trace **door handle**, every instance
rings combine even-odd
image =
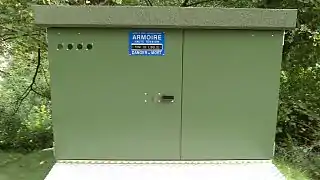
[[[160,101],[163,102],[174,102],[174,96],[170,95],[161,95],[160,97]]]
[[[172,95],[164,95],[160,93],[157,94],[155,98],[156,102],[161,103],[173,103],[175,99],[176,98]]]

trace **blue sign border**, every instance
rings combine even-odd
[[[129,55],[132,56],[164,56],[165,54],[165,32],[144,31],[143,31],[130,31],[129,33],[128,46],[129,44],[128,51]],[[162,49],[160,51],[158,50],[132,50],[131,45],[135,45],[133,44],[150,45],[162,45]],[[134,40],[134,36],[136,35],[151,35],[151,37],[154,37],[156,35],[157,37],[161,36],[160,40],[151,38],[147,39],[142,39]],[[135,52],[137,53],[132,53]]]

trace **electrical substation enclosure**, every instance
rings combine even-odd
[[[297,10],[270,9],[222,8],[140,7],[112,6],[34,6],[36,24],[47,28],[47,34],[51,79],[53,124],[55,144],[54,151],[56,163],[46,178],[48,180],[62,179],[61,172],[69,173],[69,179],[85,177],[84,171],[92,179],[96,171],[97,178],[124,179],[126,173],[118,174],[111,170],[102,170],[99,176],[99,170],[89,171],[96,163],[117,169],[118,165],[134,166],[138,164],[148,169],[159,165],[159,169],[153,177],[168,179],[186,177],[182,171],[176,176],[165,173],[167,167],[177,164],[181,167],[190,168],[188,177],[199,176],[189,165],[196,163],[205,169],[209,167],[210,171],[201,170],[202,174],[207,173],[206,177],[217,179],[219,173],[223,179],[241,178],[244,171],[243,164],[247,164],[248,172],[259,171],[260,175],[243,178],[252,179],[273,178],[271,171],[280,174],[271,161],[274,151],[282,53],[285,30],[296,28]],[[222,173],[232,165],[234,173]],[[143,179],[147,177],[140,174],[136,178]]]

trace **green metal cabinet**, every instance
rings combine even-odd
[[[36,16],[36,23],[48,28],[49,55],[52,90],[53,118],[55,145],[55,155],[57,159],[71,159],[151,160],[205,160],[228,159],[272,159],[277,115],[278,95],[283,37],[283,30],[295,27],[296,10],[229,9],[217,8],[142,7],[101,7],[35,6]],[[129,56],[128,51],[128,36],[131,31],[165,32],[165,56]],[[161,95],[174,96],[169,102],[158,102]]]

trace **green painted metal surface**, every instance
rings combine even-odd
[[[166,30],[166,56],[160,57],[136,57],[128,56],[128,30],[122,29],[81,29],[49,28],[48,33],[50,67],[52,82],[52,91],[53,119],[55,142],[55,155],[57,159],[180,159],[181,108],[182,50],[182,35],[181,30]],[[158,92],[175,96],[175,102],[167,104],[152,102],[152,99]],[[83,43],[83,49],[79,50],[74,49],[79,43]],[[74,43],[73,50],[66,50],[69,43]],[[93,49],[85,50],[87,44],[93,43]],[[57,50],[59,43],[64,43],[64,49]]]
[[[57,159],[242,159],[271,159],[273,152],[273,146],[275,131],[283,31],[187,30],[165,30],[166,36],[166,57],[139,57],[128,56],[128,30],[122,29],[103,29],[49,28],[49,48],[52,82],[53,113],[55,138],[56,154]],[[159,103],[154,100],[158,93],[175,96],[175,103]],[[93,50],[86,50],[86,44],[93,44]],[[77,45],[83,43],[83,49],[76,51]],[[57,50],[59,43],[65,47],[61,50]],[[69,44],[73,44],[73,49],[67,50]]]
[[[237,31],[227,30],[223,31],[213,30],[186,30],[184,38],[183,74],[182,135],[182,159],[268,159],[272,158],[277,116],[279,82],[280,78],[280,69],[282,54],[282,38],[283,32],[279,31]]]

